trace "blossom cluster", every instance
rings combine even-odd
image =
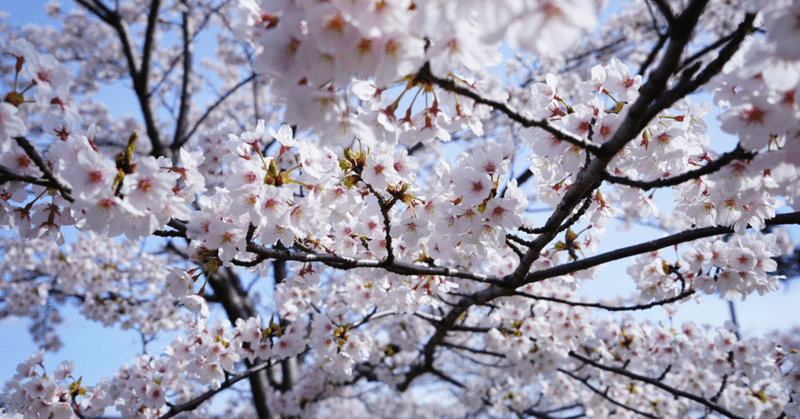
[[[32,238],[48,235],[63,243],[61,227],[73,225],[80,230],[106,232],[112,236],[124,234],[129,240],[145,237],[162,228],[172,219],[188,220],[190,216],[189,204],[205,189],[204,177],[196,170],[203,157],[197,152],[180,151],[180,166],[168,159],[149,156],[134,158],[138,136],[132,132],[126,149],[112,161],[100,153],[95,143],[99,128],[94,127],[88,132],[74,132],[81,119],[70,104],[69,89],[70,81],[68,68],[56,63],[52,55],[39,53],[25,39],[17,39],[6,48],[17,60],[17,76],[31,74],[35,103],[40,108],[45,133],[55,140],[44,155],[48,163],[34,161],[24,146],[38,150],[23,137],[27,131],[18,127],[23,123],[7,102],[3,104],[4,117],[0,126],[0,146],[3,150],[3,166],[19,175],[48,180],[51,186],[62,186],[62,191],[72,191],[69,195],[61,193],[48,202],[44,196],[47,186],[33,185],[35,197],[32,201],[23,181],[12,181],[5,185],[0,203],[0,227],[17,229],[22,237]],[[26,90],[16,86],[9,96],[13,98],[12,105],[19,106],[29,99],[22,92]],[[9,204],[18,203],[19,208]]]
[[[119,243],[91,232],[78,237],[77,241],[63,248],[53,241],[42,239],[3,239],[3,253],[0,265],[0,287],[3,291],[6,315],[30,317],[44,322],[46,329],[37,334],[40,345],[54,350],[61,346],[59,337],[50,330],[59,320],[57,309],[49,304],[49,299],[81,301],[81,314],[88,319],[105,325],[138,330],[147,335],[154,335],[162,331],[179,329],[186,326],[189,320],[186,314],[174,306],[172,297],[162,292],[166,282],[165,260],[148,253],[143,253],[135,243]]]
[[[403,119],[396,119],[397,101],[383,104],[383,115],[357,109],[347,103],[344,87],[351,83],[351,76],[361,80],[371,79],[372,89],[359,88],[356,94],[360,99],[373,94],[379,96],[387,87],[412,75],[425,64],[434,75],[445,77],[458,67],[477,72],[500,62],[497,49],[502,39],[539,53],[552,54],[568,49],[577,39],[580,32],[596,26],[596,6],[587,0],[517,2],[476,1],[453,3],[439,0],[423,1],[398,0],[337,2],[284,1],[278,2],[247,0],[240,2],[239,17],[240,32],[257,48],[256,69],[275,77],[274,88],[278,88],[287,100],[286,121],[306,129],[310,121],[329,144],[346,144],[355,135],[362,138],[375,136],[371,126],[377,123],[386,128],[379,135],[448,140],[452,125],[468,124],[479,127],[481,123],[470,115],[472,106],[468,100],[452,103],[453,118],[444,114],[436,97],[412,117],[411,106]]]
[[[728,240],[718,239],[707,239],[694,242],[692,248],[681,255],[681,261],[670,262],[664,258],[664,251],[655,251],[636,258],[633,264],[627,270],[641,292],[640,297],[641,301],[661,300],[677,296],[688,289],[693,289],[712,295],[719,292],[723,298],[730,300],[743,300],[750,294],[757,292],[762,295],[779,290],[781,276],[772,276],[767,274],[776,270],[777,264],[773,258],[781,255],[784,251],[779,248],[777,235],[752,232],[742,235],[737,235]]]

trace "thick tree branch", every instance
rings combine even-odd
[[[192,98],[190,94],[193,71],[194,27],[194,20],[191,13],[190,7],[186,0],[181,0],[181,4],[185,9],[182,13],[183,22],[181,26],[183,43],[182,60],[182,77],[179,109],[172,144],[179,143],[185,135],[187,128],[187,120],[189,115]]]
[[[678,84],[662,94],[647,111],[645,115],[648,121],[657,116],[658,113],[671,106],[680,99],[693,92],[710,81],[712,77],[718,74],[739,48],[745,37],[752,29],[755,18],[755,14],[747,14],[745,18],[731,37],[730,42],[723,48],[715,59],[699,72],[695,78],[690,78],[699,70],[700,63],[696,62],[693,67],[684,70],[684,75],[678,83]],[[676,69],[681,68],[676,65]]]
[[[117,33],[122,46],[122,50],[126,58],[128,70],[131,77],[134,91],[138,99],[147,134],[152,146],[151,154],[155,156],[163,156],[168,151],[162,144],[156,116],[151,101],[151,94],[148,87],[149,83],[149,75],[154,45],[155,33],[157,29],[159,10],[162,0],[152,0],[150,7],[140,63],[138,59],[129,26],[122,18],[118,10],[111,11],[97,1],[77,0],[80,4],[114,29]]]
[[[242,286],[239,276],[231,268],[226,268],[207,275],[209,285],[213,288],[214,295],[219,301],[225,310],[228,320],[233,324],[238,318],[245,319],[255,317],[258,313],[252,300]],[[266,374],[260,371],[249,376],[254,406],[260,419],[269,419],[273,417],[268,408],[267,398],[269,393],[269,385]],[[244,361],[249,368],[253,365],[248,361]]]
[[[626,116],[612,137],[602,145],[600,149],[594,153],[595,158],[579,172],[576,179],[542,229],[542,233],[533,240],[532,244],[514,272],[506,277],[504,286],[493,285],[460,300],[443,318],[436,331],[422,349],[423,360],[409,371],[404,381],[397,386],[401,391],[407,388],[414,379],[432,369],[436,347],[443,342],[448,331],[461,315],[474,305],[479,305],[501,296],[510,295],[515,289],[538,279],[528,272],[544,248],[555,236],[559,227],[573,212],[578,204],[592,193],[597,181],[601,178],[612,158],[630,141],[635,138],[657,113],[673,104],[677,98],[663,98],[667,83],[677,70],[681,56],[690,39],[700,15],[706,6],[708,0],[695,0],[675,19],[670,30],[670,39],[660,65],[651,72],[647,81],[642,87],[640,95],[635,102],[626,106],[627,112]],[[672,91],[681,93],[691,72],[685,72],[683,81]],[[486,104],[504,106],[498,103]],[[449,82],[452,87],[456,87],[453,82]],[[470,93],[467,89],[460,88]]]

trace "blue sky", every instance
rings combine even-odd
[[[44,12],[45,6],[49,1],[37,0],[28,0],[26,1],[5,1],[0,10],[10,13],[9,22],[22,25],[28,24],[47,25],[51,25],[56,22]]]

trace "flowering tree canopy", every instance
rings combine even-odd
[[[242,392],[225,417],[276,417],[753,418],[800,418],[800,355],[797,337],[742,338],[733,324],[714,330],[695,323],[665,324],[634,318],[630,312],[655,308],[677,313],[686,302],[720,298],[734,301],[779,290],[776,257],[792,253],[794,244],[783,226],[800,223],[800,0],[636,0],[608,13],[602,0],[79,0],[68,10],[53,2],[46,9],[61,27],[15,26],[0,20],[0,157],[0,227],[14,231],[1,245],[0,316],[31,317],[33,339],[44,350],[58,349],[59,306],[76,303],[85,318],[140,333],[146,342],[154,336],[175,335],[169,346],[139,355],[102,382],[85,384],[71,362],[45,366],[41,351],[22,361],[2,392],[2,410],[11,418],[87,418],[116,415],[126,418],[208,417],[213,400],[233,391]],[[623,260],[636,291],[606,302],[577,293],[583,283],[614,273],[603,267]],[[115,115],[97,93],[107,84],[131,88],[136,115]],[[717,124],[737,141],[723,146],[708,137],[708,124]],[[606,239],[607,228],[624,231],[625,243]],[[640,231],[655,228],[661,237],[649,241]]]

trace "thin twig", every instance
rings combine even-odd
[[[670,186],[674,186],[688,181],[697,179],[702,176],[716,172],[734,160],[751,160],[755,155],[755,153],[746,151],[739,144],[733,151],[727,152],[715,160],[708,163],[700,168],[686,172],[680,175],[648,181],[641,181],[621,176],[616,176],[605,172],[602,180],[625,185],[645,190]]]
[[[611,398],[607,395],[607,391],[601,391],[592,385],[588,383],[588,378],[582,378],[578,376],[571,372],[562,369],[558,369],[558,371],[563,373],[582,383],[592,391],[607,400],[611,403],[617,406],[635,413],[646,417],[652,419],[660,419],[653,415],[640,411],[629,406],[621,403]]]
[[[211,105],[206,110],[202,116],[197,121],[189,132],[172,146],[175,150],[179,149],[196,131],[207,117],[210,116],[211,112],[219,106],[232,94],[241,87],[256,78],[256,74],[254,73],[234,86],[221,96]]]
[[[473,99],[477,103],[487,105],[500,112],[527,128],[534,127],[541,128],[554,136],[557,140],[566,142],[592,152],[598,152],[600,147],[596,144],[585,141],[570,134],[552,127],[546,120],[533,120],[525,117],[519,113],[513,110],[503,103],[482,97],[477,93],[465,87],[459,85],[454,81],[450,79],[445,79],[437,77],[431,73],[429,65],[426,63],[417,74],[416,81],[434,84],[445,90]]]
[[[269,367],[272,363],[266,362],[254,366],[237,375],[232,376],[232,378],[226,379],[219,388],[207,391],[207,392],[185,403],[171,407],[170,411],[158,419],[166,419],[174,417],[182,412],[194,410],[198,406],[218,393],[232,386],[239,381],[263,370]]]
[[[662,305],[670,304],[684,299],[692,295],[697,291],[690,289],[679,294],[679,295],[662,300],[654,301],[650,303],[630,306],[624,306],[618,307],[605,305],[598,303],[589,303],[565,300],[553,297],[535,295],[519,291],[512,294],[536,300],[548,301],[573,306],[590,307],[597,308],[609,311],[632,311],[643,310]]]
[[[625,369],[607,366],[585,357],[570,350],[569,355],[570,356],[596,368],[606,371],[611,372],[639,381],[655,386],[677,397],[682,397],[696,402],[710,409],[733,419],[744,419],[723,408],[701,397],[675,388],[667,385],[655,379],[631,372]]]

